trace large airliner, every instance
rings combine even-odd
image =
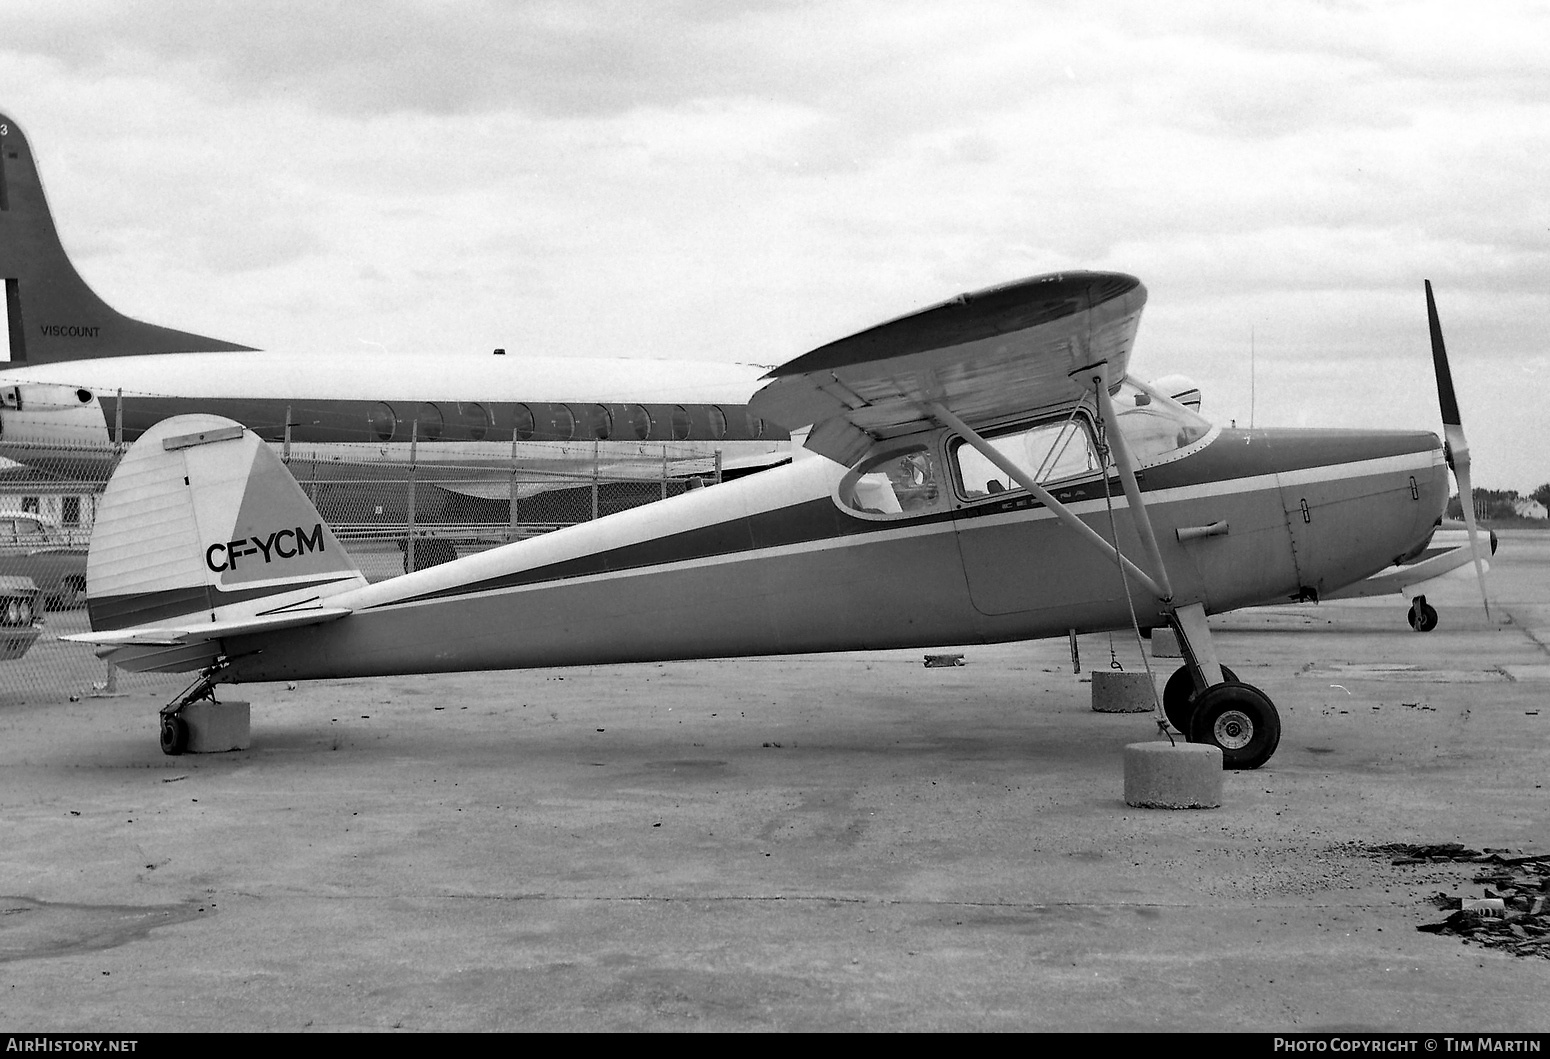
[[[176,413],[207,412],[233,419],[263,437],[311,458],[346,461],[414,453],[417,463],[510,461],[516,451],[524,468],[646,477],[667,457],[716,459],[730,472],[778,463],[790,455],[788,432],[749,414],[747,404],[764,369],[751,365],[630,359],[553,358],[512,348],[431,355],[262,350],[135,320],[112,309],[82,280],[59,240],[29,143],[13,119],[0,113],[0,275],[4,280],[7,334],[0,362],[0,457],[93,472],[152,425]]]

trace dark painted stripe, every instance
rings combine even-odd
[[[911,519],[875,520],[848,516],[827,495],[787,507],[679,533],[394,601],[393,605],[517,587],[881,531],[904,525],[916,526],[948,521],[964,521],[1010,511],[1035,509],[1044,506],[1028,494],[1014,494],[1003,500],[980,503],[963,509],[939,511]],[[1362,461],[1434,449],[1437,438],[1423,432],[1285,431],[1226,432],[1203,451],[1143,474],[1142,492],[1260,476],[1317,466]],[[1106,484],[1115,497],[1123,496],[1117,477],[1078,484],[1054,491],[1055,498],[1069,505],[1102,498]]]
[[[210,585],[87,598],[90,629],[98,632],[115,630],[153,623],[164,619],[186,617],[208,612],[220,606],[336,583],[354,576],[354,574],[306,582],[231,591],[213,589]]]
[[[449,441],[511,442],[514,432],[523,440],[591,442],[605,422],[611,421],[605,440],[612,442],[701,443],[789,440],[789,433],[774,423],[751,418],[746,404],[599,404],[586,402],[452,401],[289,400],[282,398],[221,398],[141,397],[126,395],[123,400],[124,441],[132,442],[153,425],[171,416],[196,412],[222,416],[243,424],[267,441],[283,441],[289,413],[293,443],[360,443],[409,442],[412,425],[418,421],[417,438],[421,444]],[[649,424],[638,415],[640,407],[648,412]],[[597,411],[600,407],[608,411],[608,421]],[[725,424],[718,435],[718,414]],[[114,395],[100,394],[105,403]]]
[[[1176,462],[1147,469],[1138,476],[1144,491],[1185,487],[1206,482],[1282,473],[1432,451],[1441,448],[1436,435],[1423,431],[1360,431],[1341,429],[1283,428],[1254,430],[1224,429],[1216,440],[1200,452]]]
[[[515,572],[395,601],[393,605],[442,598],[654,566],[691,559],[702,559],[788,544],[878,530],[880,526],[873,522],[845,517],[827,496],[772,511],[688,530],[681,533],[627,545],[523,571]],[[940,520],[948,512],[919,521]]]
[[[780,378],[950,347],[1047,324],[1134,292],[1142,286],[1136,277],[1118,273],[1077,271],[1033,277],[963,295],[822,346],[773,370],[766,378]]]

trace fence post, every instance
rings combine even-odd
[[[124,450],[123,445],[123,421],[122,398],[122,387],[116,391],[115,404],[115,433],[114,438],[115,456],[122,456]]]
[[[508,539],[508,543],[517,540],[519,520],[518,446],[519,438],[514,427],[512,441]]]
[[[669,460],[667,442],[662,443],[662,470],[660,486],[660,499],[666,499],[668,494]]]
[[[599,482],[600,466],[599,461],[600,441],[594,436],[593,466],[591,490],[591,520],[596,520],[599,516]]]
[[[288,468],[290,462],[292,437],[291,433],[292,423],[291,406],[287,404],[285,419],[282,457],[282,461]]]
[[[722,468],[723,462],[723,450],[717,449],[714,454],[714,480],[715,484],[722,484],[723,478],[723,472]]]
[[[412,573],[416,570],[414,548],[416,528],[416,470],[417,448],[417,431],[418,421],[416,417],[411,426],[411,442],[407,489],[408,508],[407,513],[407,529],[405,563],[406,573]]]

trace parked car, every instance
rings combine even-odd
[[[25,655],[43,631],[38,624],[38,591],[29,578],[17,576],[0,576],[0,662],[18,659]]]
[[[26,577],[31,579],[40,591],[43,602],[54,609],[68,609],[85,603],[87,535],[83,531],[65,529],[46,516],[33,512],[0,511],[0,576]]]

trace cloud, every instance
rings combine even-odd
[[[956,292],[1063,267],[1112,268],[1140,275],[1152,292],[1137,357],[1159,369],[1209,374],[1219,400],[1249,392],[1243,353],[1254,326],[1262,371],[1303,372],[1284,409],[1357,423],[1391,411],[1362,405],[1381,357],[1382,386],[1412,387],[1394,374],[1415,354],[1426,387],[1421,278],[1435,281],[1464,374],[1516,378],[1545,351],[1550,203],[1541,164],[1550,151],[1550,82],[1541,75],[1546,15],[1531,5],[1498,4],[1460,19],[1454,5],[1051,3],[442,3],[429,0],[221,5],[153,2],[17,5],[0,46],[0,98],[30,131],[71,247],[103,294],[141,317],[266,345],[356,347],[359,337],[425,349],[509,344],[560,354],[614,352],[771,362]],[[1504,437],[1475,442],[1481,468],[1528,459]],[[1486,386],[1480,398],[1504,432],[1517,418]]]

